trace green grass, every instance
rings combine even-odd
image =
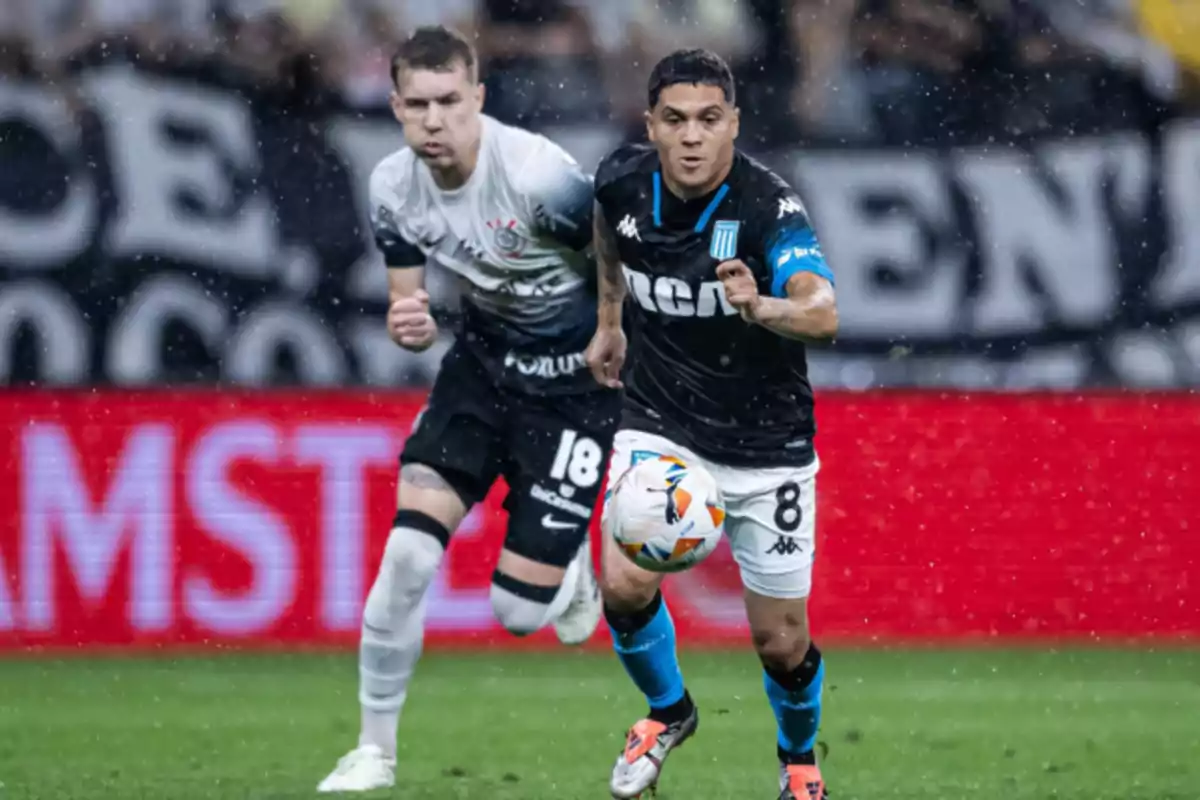
[[[1200,651],[917,651],[838,651],[830,653],[824,725],[825,771],[836,800],[1195,800],[1200,797]],[[238,656],[211,658],[0,662],[0,796],[3,800],[249,798],[310,798],[316,783],[353,743],[357,732],[356,673],[352,655]],[[388,796],[408,800],[553,800],[607,797],[606,780],[626,727],[643,710],[614,657],[596,654],[429,655],[420,666],[401,727],[399,784]],[[661,800],[775,799],[774,728],[751,654],[684,654],[684,670],[703,712],[700,734],[672,758],[662,783]]]

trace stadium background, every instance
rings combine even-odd
[[[844,676],[829,715],[830,770],[849,796],[929,797],[892,779],[928,755],[921,785],[943,797],[1200,798],[1199,746],[1200,523],[1200,407],[1193,393],[1200,371],[1200,10],[1173,0],[593,0],[9,0],[0,6],[0,377],[0,656],[0,788],[15,797],[303,796],[353,734],[351,645],[393,507],[394,460],[445,348],[414,356],[392,346],[383,328],[384,274],[366,231],[365,177],[402,139],[385,108],[389,46],[410,26],[444,21],[476,35],[492,115],[549,133],[589,168],[622,137],[637,135],[648,65],[676,45],[707,45],[730,57],[739,80],[743,145],[801,189],[837,275],[843,329],[836,346],[813,354],[823,465],[814,624]],[[503,522],[496,492],[462,529],[428,607],[431,647],[481,653],[434,655],[415,689],[454,705],[452,686],[472,686],[482,707],[538,703],[532,686],[559,686],[543,715],[514,725],[534,738],[578,707],[607,726],[588,739],[563,735],[564,763],[585,763],[636,711],[598,632],[593,656],[507,653],[551,644],[552,636],[516,642],[493,625],[486,590]],[[725,552],[670,586],[684,644],[719,651],[695,656],[700,685],[734,710],[713,721],[711,753],[767,764],[770,749],[720,741],[720,731],[770,735],[756,690],[746,651],[739,588]],[[406,744],[415,797],[561,797],[554,758],[532,775],[505,760],[451,768],[433,738]],[[471,742],[472,734],[418,698],[411,723]],[[741,796],[740,771],[696,764],[703,786],[737,787],[711,797]],[[328,647],[336,655],[248,657],[229,650]],[[435,308],[445,323],[456,314],[452,286],[434,283]],[[236,759],[216,755],[229,734],[261,743]],[[283,724],[268,704],[302,697],[312,705]],[[48,775],[59,748],[74,754],[76,769]]]

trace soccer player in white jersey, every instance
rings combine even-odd
[[[619,395],[591,380],[583,354],[596,325],[594,268],[585,252],[592,236],[592,181],[561,148],[539,135],[504,125],[482,114],[484,92],[472,47],[457,33],[439,27],[419,29],[399,47],[393,63],[393,108],[408,146],[380,162],[369,181],[374,235],[388,268],[390,306],[386,322],[396,344],[414,352],[429,348],[439,333],[422,283],[426,269],[447,269],[459,278],[463,289],[463,319],[421,416],[400,457],[398,508],[379,572],[365,605],[360,652],[361,733],[358,744],[317,787],[323,792],[365,791],[394,785],[398,720],[423,640],[424,595],[441,561],[452,531],[500,475],[508,482],[508,531],[489,591],[497,619],[512,633],[523,636],[551,624],[564,644],[583,643],[595,629],[602,611],[587,544],[588,525],[619,413]]]

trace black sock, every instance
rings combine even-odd
[[[789,692],[800,692],[812,683],[821,664],[822,656],[815,644],[810,643],[802,662],[791,670],[784,672],[764,667],[765,672],[781,687]]]
[[[630,612],[617,611],[605,603],[604,614],[607,622],[614,632],[621,634],[632,634],[644,628],[658,613],[663,601],[661,592],[657,592],[648,605],[636,611]]]
[[[685,720],[693,713],[695,706],[689,693],[685,690],[683,698],[670,706],[658,709],[651,708],[648,717],[649,718],[669,726]]]
[[[816,759],[815,752],[811,750],[798,754],[794,753],[790,753],[782,748],[777,746],[777,755],[781,764],[790,765],[801,765],[816,766]]]

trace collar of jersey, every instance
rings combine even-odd
[[[705,229],[716,209],[729,191],[728,183],[723,183],[709,202],[698,219],[694,227],[694,232],[699,233]],[[661,171],[656,170],[653,175],[653,218],[655,227],[661,227],[662,223],[661,214],[662,197],[663,193]]]

